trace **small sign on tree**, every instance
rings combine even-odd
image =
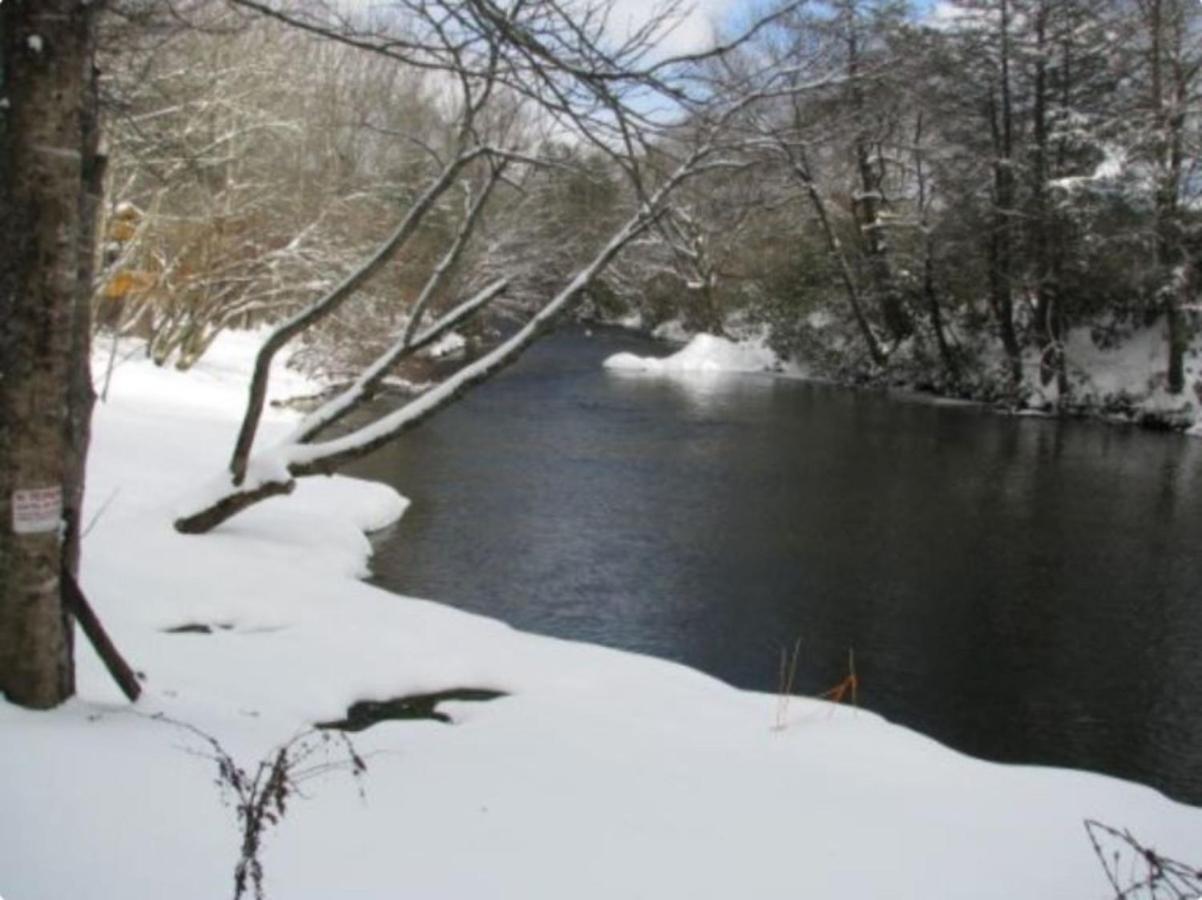
[[[60,484],[55,486],[31,489],[19,489],[14,491],[12,501],[12,529],[15,534],[33,534],[55,532],[60,526],[63,513],[62,490]]]

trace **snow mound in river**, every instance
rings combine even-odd
[[[644,372],[655,374],[716,373],[742,373],[772,371],[779,367],[779,361],[772,351],[758,341],[737,343],[728,339],[707,334],[698,334],[683,349],[666,358],[644,357],[625,352],[616,354],[606,359],[603,365],[609,369]]]

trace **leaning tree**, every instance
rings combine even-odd
[[[589,288],[624,248],[664,220],[676,189],[701,173],[748,164],[729,126],[742,111],[768,97],[809,89],[786,72],[749,72],[736,83],[714,78],[714,62],[782,13],[759,20],[733,40],[697,54],[667,57],[656,49],[680,10],[678,3],[664,4],[639,27],[627,29],[613,17],[613,0],[498,2],[494,0],[395,0],[384,14],[365,24],[325,11],[320,15],[255,0],[229,0],[237,6],[407,66],[437,72],[457,93],[457,137],[434,175],[373,254],[339,284],[271,329],[257,357],[243,419],[227,468],[198,507],[175,522],[181,533],[203,533],[265,498],[292,492],[298,478],[329,473],[393,440],[509,364],[583,298]],[[401,362],[476,315],[507,290],[508,280],[503,273],[437,316],[431,303],[471,236],[495,186],[513,170],[563,164],[562,157],[545,157],[541,146],[500,137],[485,125],[495,105],[531,109],[556,135],[592,148],[622,174],[630,200],[628,212],[606,241],[573,273],[539,300],[520,329],[400,408],[346,431],[346,420],[377,393],[388,374]],[[272,360],[286,345],[351,302],[366,283],[401,252],[450,187],[471,179],[479,186],[442,258],[433,266],[395,341],[347,387],[306,416],[285,440],[264,448],[256,445]]]

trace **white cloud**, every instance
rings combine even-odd
[[[615,40],[628,36],[637,28],[644,25],[654,16],[662,14],[667,8],[674,8],[674,13],[657,36],[661,53],[665,56],[702,51],[713,46],[722,22],[742,8],[748,6],[748,0],[608,0],[611,6],[607,25]],[[379,13],[394,8],[387,0],[326,0],[331,6],[344,12],[364,12]],[[564,7],[570,9],[574,5],[580,8],[607,0],[570,0]]]
[[[703,51],[715,43],[720,22],[740,5],[739,0],[686,0],[668,21],[658,36],[660,52],[666,56]],[[609,24],[616,36],[627,35],[665,9],[664,3],[653,0],[615,0]]]

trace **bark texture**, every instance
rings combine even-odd
[[[63,573],[76,564],[68,534],[77,534],[86,434],[79,402],[91,394],[72,358],[87,353],[86,327],[80,327],[90,249],[85,184],[96,167],[93,56],[94,18],[100,4],[69,0],[11,0],[0,5],[0,280],[0,690],[13,702],[36,708],[53,707],[74,693],[70,619],[63,598]],[[29,498],[28,490],[61,491],[64,515],[48,526],[18,512],[16,501]]]

